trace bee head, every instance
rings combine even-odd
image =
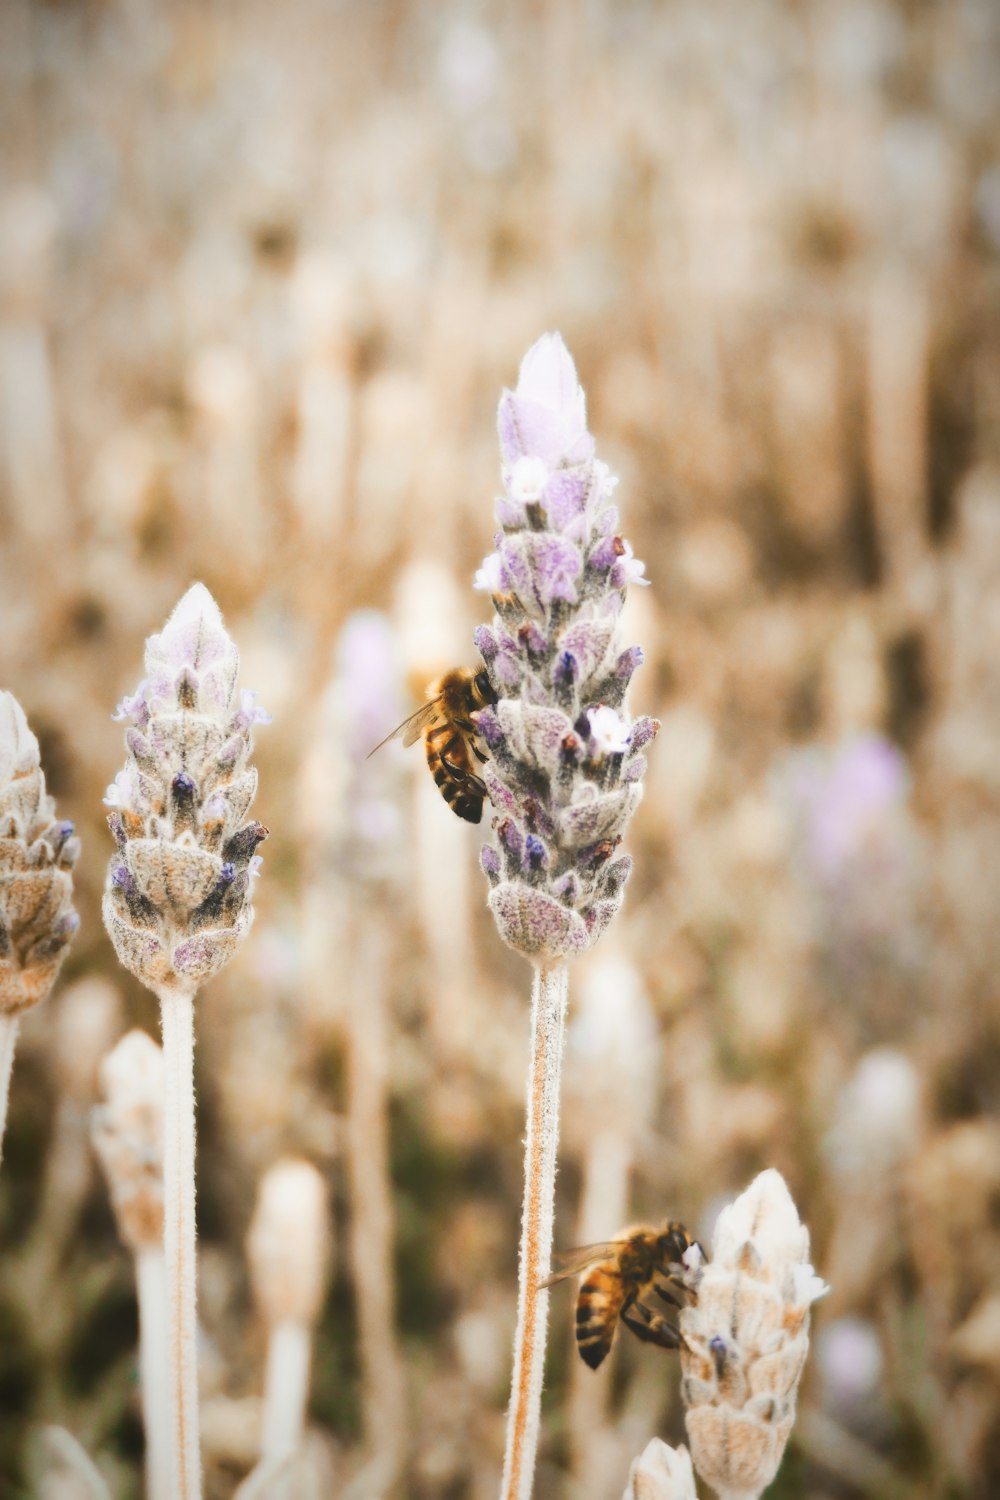
[[[476,673],[473,685],[474,691],[481,704],[496,704],[498,695],[493,690],[487,671],[483,669]]]

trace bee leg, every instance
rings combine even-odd
[[[478,761],[482,764],[484,764],[488,761],[490,757],[479,749],[475,743],[471,743],[471,748]]]
[[[669,1304],[677,1307],[681,1307],[693,1300],[694,1295],[682,1275],[673,1274],[666,1267],[661,1267],[660,1272],[666,1285],[655,1284],[654,1289],[656,1295]]]
[[[488,797],[488,789],[482,779],[473,774],[455,766],[452,763],[445,761],[446,768],[452,773],[453,779],[465,789],[474,792],[484,798]]]
[[[486,785],[481,779],[462,767],[442,756],[442,763],[454,782],[484,797],[488,795]]]
[[[672,1350],[678,1349],[682,1345],[683,1337],[679,1330],[659,1314],[653,1312],[640,1303],[635,1302],[630,1305],[623,1306],[620,1315],[621,1320],[641,1341],[653,1343],[659,1347]]]

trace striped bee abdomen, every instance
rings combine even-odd
[[[425,748],[428,767],[441,794],[453,811],[464,820],[477,824],[481,821],[484,798],[482,783],[472,770],[467,742],[461,731],[446,719],[430,725],[425,734]]]
[[[591,1271],[580,1286],[576,1311],[576,1337],[579,1353],[590,1368],[596,1370],[609,1353],[614,1339],[624,1296],[623,1284],[612,1262],[603,1262]]]

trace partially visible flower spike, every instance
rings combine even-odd
[[[72,904],[72,869],[81,848],[71,822],[57,820],[53,800],[46,790],[37,741],[15,696],[0,691],[0,1152],[1,1156],[10,1080],[20,1014],[44,1000],[50,992],[70,942],[80,923]]]
[[[809,1264],[809,1237],[781,1174],[769,1168],[720,1214],[714,1234],[711,1262],[702,1263],[697,1245],[685,1255],[693,1298],[680,1314],[683,1401],[692,1457],[698,1474],[729,1500],[755,1500],[776,1475],[794,1421],[797,1390],[807,1352],[810,1305],[830,1290]]]
[[[128,760],[107,791],[108,822],[119,848],[109,867],[103,907],[104,920],[121,963],[149,987],[197,988],[230,961],[254,919],[251,899],[258,866],[254,853],[268,832],[258,821],[245,821],[257,788],[257,772],[249,763],[254,724],[269,721],[250,690],[236,691],[239,656],[214,600],[204,585],[196,584],[182,598],[162,631],[147,640],[144,679],[134,695],[124,698],[115,717],[133,720],[126,734]]]
[[[637,647],[622,651],[617,624],[628,584],[647,582],[630,546],[619,533],[618,511],[609,501],[617,481],[595,454],[586,423],[585,398],[571,357],[559,334],[546,334],[524,356],[516,390],[503,393],[498,418],[505,493],[497,502],[497,544],[476,575],[476,587],[491,593],[496,612],[492,625],[479,627],[475,637],[500,701],[478,714],[480,731],[493,757],[482,773],[497,813],[494,842],[482,863],[492,885],[490,904],[503,940],[533,959],[551,962],[587,948],[599,937],[620,905],[632,860],[617,851],[639,799],[645,759],[640,752],[659,727],[652,719],[631,720],[624,702],[630,680],[643,655]]]
[[[163,1153],[163,1125],[164,1068],[162,1051],[145,1032],[137,1029],[126,1034],[103,1060],[100,1076],[105,1099],[91,1114],[91,1138],[106,1176],[120,1235],[134,1257],[139,1315],[140,1369],[143,1419],[146,1441],[146,1500],[169,1500],[170,1440],[167,1345],[167,1284],[163,1245],[164,1211]]]
[[[13,1017],[44,1000],[49,993],[72,938],[80,923],[72,904],[72,870],[81,849],[72,822],[57,820],[53,798],[47,793],[37,741],[16,698],[10,692],[0,692],[0,1016]]]
[[[138,1029],[128,1032],[106,1056],[100,1069],[105,1102],[94,1108],[91,1117],[91,1137],[106,1177],[120,1235],[133,1254],[162,1248],[164,1209],[163,1166],[163,1059],[161,1050],[147,1033]]]

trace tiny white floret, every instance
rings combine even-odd
[[[793,1286],[795,1299],[799,1306],[809,1305],[827,1295],[831,1287],[817,1274],[809,1263],[799,1263],[793,1267]]]
[[[624,753],[628,748],[631,730],[614,709],[606,705],[602,705],[588,712],[590,732],[599,753],[604,754]]]
[[[549,479],[549,468],[541,458],[530,456],[524,456],[516,460],[509,473],[507,488],[512,499],[526,504],[538,500],[542,494]]]
[[[705,1259],[700,1243],[694,1242],[683,1252],[681,1259],[683,1264],[688,1271],[693,1273],[699,1271]]]
[[[498,553],[492,552],[485,557],[482,564],[474,576],[473,585],[475,589],[492,595],[501,591],[500,560]]]

